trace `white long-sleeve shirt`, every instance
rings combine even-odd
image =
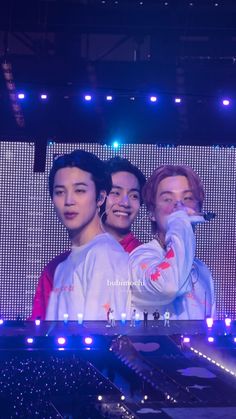
[[[210,272],[206,265],[201,261],[195,258],[195,237],[191,223],[191,218],[183,210],[172,213],[168,218],[167,227],[167,231],[165,239],[166,245],[166,251],[162,248],[156,239],[135,249],[130,255],[129,266],[130,274],[130,278],[132,285],[132,298],[131,305],[142,311],[145,309],[153,310],[158,309],[162,315],[168,309],[170,312],[171,319],[204,319],[205,316],[213,316],[215,311],[213,280]]]
[[[128,279],[128,255],[114,238],[108,232],[97,236],[87,244],[82,246],[73,246],[70,254],[65,261],[59,264],[55,272],[54,278],[53,289],[51,293],[46,316],[46,320],[64,320],[64,314],[68,314],[68,320],[77,320],[79,313],[83,314],[83,320],[106,320],[107,312],[110,306],[114,311],[114,317],[121,320],[121,313],[129,312],[130,298]]]

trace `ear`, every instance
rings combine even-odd
[[[104,203],[107,196],[107,194],[105,190],[104,191],[100,191],[99,195],[97,199],[97,207],[101,207],[103,203]]]

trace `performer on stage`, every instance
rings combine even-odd
[[[165,165],[155,170],[145,185],[143,193],[144,200],[150,215],[155,239],[137,248],[130,254],[130,275],[133,282],[132,291],[132,304],[142,311],[146,306],[150,310],[155,309],[157,304],[162,315],[168,309],[171,319],[203,319],[208,315],[213,316],[215,307],[213,283],[211,273],[205,264],[195,257],[196,240],[194,233],[194,227],[196,223],[204,222],[204,218],[200,215],[204,198],[204,191],[200,178],[190,167],[184,166]]]
[[[101,221],[104,222],[104,228],[118,241],[125,251],[129,253],[142,243],[132,234],[131,227],[137,216],[142,202],[142,189],[146,181],[145,177],[141,171],[135,166],[130,163],[129,160],[119,157],[115,157],[105,162],[106,166],[106,171],[111,175],[112,181],[112,189],[100,212],[101,216]],[[53,280],[55,271],[58,265],[66,259],[69,255],[71,251],[67,251],[57,256],[47,264],[40,276],[34,299],[31,319],[34,320],[37,318],[45,319],[50,294],[52,290]]]
[[[128,296],[127,273],[127,255],[117,241],[109,234],[103,231],[99,215],[100,209],[111,188],[111,179],[105,170],[105,165],[96,155],[80,150],[76,150],[70,154],[61,156],[55,160],[49,176],[49,190],[57,215],[67,230],[72,244],[72,249],[68,257],[57,266],[54,276],[53,285],[47,309],[46,320],[63,320],[64,314],[68,314],[68,320],[77,320],[78,313],[83,313],[83,320],[106,320],[107,307],[111,306],[117,319],[121,318],[121,313],[127,311]],[[111,278],[122,286],[115,287],[108,284]]]

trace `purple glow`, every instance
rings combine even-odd
[[[64,337],[60,337],[57,339],[58,343],[58,344],[63,345],[66,343],[66,339]]]
[[[230,100],[228,99],[224,99],[223,98],[222,103],[224,106],[229,106],[230,104]]]
[[[190,338],[188,337],[184,337],[183,340],[184,343],[190,343]]]
[[[234,337],[234,341],[236,344],[236,337]]]
[[[0,319],[0,324],[1,326],[4,322],[3,319]]]
[[[214,338],[212,337],[208,337],[208,342],[212,343],[213,341],[214,343]]]
[[[38,326],[39,326],[41,322],[40,319],[36,319],[35,321],[35,325]]]
[[[35,341],[34,340],[33,338],[27,338],[27,343],[31,344]]]
[[[89,345],[93,343],[93,339],[90,337],[86,337],[84,340],[85,344]]]

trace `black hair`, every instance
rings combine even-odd
[[[139,168],[132,164],[131,163],[128,159],[122,158],[119,156],[117,156],[110,159],[105,162],[107,172],[111,175],[115,173],[123,171],[128,172],[134,175],[137,179],[139,184],[140,190],[140,195],[141,205],[142,203],[142,189],[146,183],[146,179],[144,175]]]
[[[51,169],[49,175],[49,192],[52,199],[53,193],[54,181],[57,171],[63,168],[70,167],[76,167],[89,173],[92,175],[92,180],[94,181],[96,190],[96,199],[98,199],[100,192],[105,190],[108,195],[112,187],[111,175],[109,173],[106,169],[105,163],[101,160],[94,154],[83,150],[78,149],[69,154],[65,154],[55,158]]]

